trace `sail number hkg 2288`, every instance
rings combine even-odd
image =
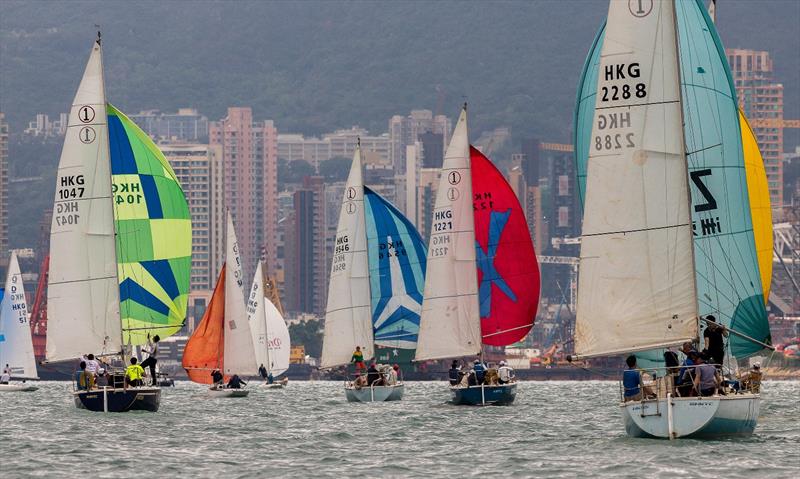
[[[633,98],[641,99],[647,97],[647,90],[646,83],[635,81],[634,82],[617,85],[602,86],[600,93],[602,102],[625,100]],[[622,63],[605,65],[604,70],[604,80],[606,82],[640,78],[641,74],[640,66],[638,62],[633,62],[629,64]]]

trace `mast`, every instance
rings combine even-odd
[[[675,57],[677,74],[676,76],[680,116],[680,123],[684,132],[686,127],[683,109],[683,94],[681,82],[682,75],[681,70],[679,39],[679,34],[677,16],[676,0],[672,0],[673,8],[673,27],[675,32],[674,39],[674,45],[676,53]],[[686,149],[685,132],[680,137],[681,150],[686,169],[685,179],[686,191],[689,192],[687,199],[690,216],[692,214],[693,204],[690,186],[688,157]],[[697,282],[695,251],[695,241],[691,240],[689,249],[692,265],[692,288],[694,292],[695,301],[699,302]],[[696,311],[697,333],[699,339],[700,325],[699,304],[696,304]]]
[[[120,353],[122,358],[123,367],[127,364],[128,354],[132,354],[132,351],[125,347],[124,340],[124,332],[122,326],[122,309],[118,303],[117,312],[117,316],[120,325],[119,338],[121,349]],[[117,207],[113,195],[110,198],[112,209],[115,213],[112,217],[112,230],[114,238],[113,245],[114,256],[115,260],[119,258],[117,240],[119,237],[116,230],[116,220],[115,222]],[[107,157],[108,161],[108,181],[112,192],[114,191],[113,184],[113,173],[111,163],[110,138],[108,126],[105,128]],[[100,50],[99,60],[101,72],[104,72],[102,49],[101,31],[98,28],[96,42]],[[105,85],[104,74],[101,74],[102,89],[105,94]],[[117,273],[116,285],[119,285],[118,268],[114,268]],[[117,286],[117,302],[119,303],[119,286]],[[106,123],[108,123],[107,114],[106,116]]]

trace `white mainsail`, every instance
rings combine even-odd
[[[471,172],[466,107],[461,113],[445,155],[433,214],[427,260],[427,268],[416,356],[415,360],[427,360],[478,354],[481,350],[481,333],[478,296]]]
[[[372,358],[374,354],[368,257],[366,249],[367,240],[366,235],[362,173],[361,168],[361,151],[359,145],[355,151],[340,212],[329,283],[321,367],[328,368],[348,363],[356,346],[360,346],[365,359]]]
[[[254,348],[247,315],[242,287],[243,283],[243,274],[238,244],[231,215],[228,211],[227,216],[225,278],[225,306],[224,329],[224,371],[226,375],[256,375],[257,369]]]
[[[268,372],[278,376],[289,368],[290,350],[290,340],[289,331],[281,314],[272,302],[264,296],[264,290],[262,270],[262,263],[259,261],[254,278],[248,303],[247,311],[255,352],[256,364],[264,366]]]
[[[120,353],[122,349],[114,223],[111,193],[111,174],[101,48],[99,40],[94,45],[82,79],[70,111],[67,130],[58,169],[50,239],[50,265],[48,283],[48,327],[46,357],[48,361],[70,360],[89,353],[97,355]]]
[[[588,164],[579,278],[575,347],[577,356],[598,356],[643,350],[675,344],[697,337],[697,304],[686,159],[684,150],[674,5],[672,1],[654,2],[621,2],[611,1],[602,50],[591,144]]]
[[[0,368],[5,368],[8,364],[13,378],[34,379],[38,378],[24,289],[23,281],[16,254],[12,252],[8,268],[3,298],[0,304]]]

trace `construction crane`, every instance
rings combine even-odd
[[[568,303],[570,311],[575,311],[575,308],[577,296],[577,279],[579,263],[579,258],[575,257],[561,256],[538,256],[539,264],[558,264],[570,266],[569,289],[569,303]]]

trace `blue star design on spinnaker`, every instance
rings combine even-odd
[[[480,317],[482,318],[490,316],[491,312],[491,287],[493,283],[496,286],[513,301],[517,301],[516,296],[496,269],[494,263],[497,248],[499,244],[502,233],[508,221],[512,210],[510,208],[505,212],[498,212],[492,211],[490,215],[490,222],[488,244],[487,242],[488,252],[484,252],[479,243],[476,240],[476,260],[478,268],[484,273],[479,287]]]

